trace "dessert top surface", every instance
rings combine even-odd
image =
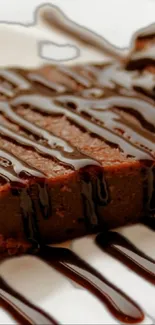
[[[151,51],[154,41],[154,31],[152,26],[146,30],[139,31],[132,40],[132,48],[127,57],[101,37],[85,29],[81,29],[64,15],[61,11],[45,9],[39,13],[45,23],[58,29],[81,41],[87,46],[92,47],[113,57],[113,62],[109,64],[86,64],[78,66],[66,66],[62,65],[52,66],[46,66],[39,70],[5,69],[0,69],[0,118],[1,122],[0,139],[2,170],[1,176],[5,173],[5,180],[19,176],[24,170],[24,177],[28,174],[53,177],[65,174],[89,165],[99,165],[110,168],[115,165],[141,162],[152,165],[155,158],[154,148],[155,132],[154,85],[153,57]],[[5,166],[4,159],[6,159],[10,170]],[[19,168],[14,167],[17,163]]]
[[[133,161],[153,161],[155,157],[154,149],[155,137],[154,81],[154,71],[145,63],[144,69],[134,68],[129,70],[128,66],[132,59],[133,53],[126,64],[115,61],[110,64],[83,65],[68,67],[62,65],[56,66],[46,66],[38,70],[0,69],[0,137],[2,169],[11,175],[23,171],[32,174],[42,173],[51,176],[61,174],[89,165],[101,165],[106,166]],[[18,168],[13,167],[14,171],[10,171],[10,166],[14,161],[18,162]],[[9,160],[9,172],[4,166],[3,159]],[[19,158],[23,155],[25,163]]]

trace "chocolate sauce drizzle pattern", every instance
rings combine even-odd
[[[138,322],[142,320],[144,316],[137,304],[136,304],[128,297],[116,287],[109,282],[99,273],[69,249],[59,248],[43,247],[38,256],[44,261],[69,278],[88,290],[96,296],[100,301],[106,305],[106,306],[116,318],[123,322],[129,322],[133,323]]]
[[[144,317],[143,312],[137,304],[120,290],[106,279],[105,277],[70,250],[65,248],[45,247],[41,247],[37,255],[41,259],[55,269],[93,294],[105,305],[112,314],[115,317],[122,322],[129,323],[138,323],[142,321]],[[114,257],[153,284],[155,283],[155,261],[136,248],[132,243],[119,233],[112,232],[98,234],[95,241],[104,251]],[[21,315],[22,325],[28,317],[29,322],[25,324],[40,324],[43,318],[50,320],[49,324],[55,324],[56,322],[39,309],[31,304],[14,290],[9,287],[1,277],[0,282],[2,290],[1,297],[3,301],[3,307],[7,307],[7,310],[12,314],[14,318],[18,319],[17,311]]]
[[[155,284],[155,260],[154,260],[150,258],[141,251],[134,246],[131,242],[117,232],[107,232],[109,233],[99,234],[96,238],[96,242],[101,249],[102,249],[107,253],[111,255],[126,265],[138,274],[143,277],[148,281],[149,281],[153,284]]]
[[[18,121],[20,127],[36,136],[41,135],[43,139],[47,140],[48,145],[56,142],[58,147],[50,151],[39,144],[28,143],[34,148],[39,150],[39,153],[48,154],[66,164],[78,169],[85,166],[98,164],[97,162],[85,157],[76,157],[77,153],[75,154],[76,149],[67,146],[65,141],[54,138],[50,141],[53,135],[37,126],[35,126],[15,113],[16,107],[20,106],[29,107],[40,113],[54,116],[61,115],[65,115],[68,120],[89,132],[94,134],[111,145],[118,146],[127,155],[132,156],[141,161],[141,162],[148,171],[148,174],[152,173],[152,177],[148,177],[148,196],[147,209],[152,211],[149,206],[148,202],[152,202],[152,198],[154,194],[152,183],[154,178],[153,171],[154,161],[155,155],[154,151],[155,135],[155,113],[154,104],[152,100],[142,95],[137,93],[134,89],[137,80],[127,72],[121,70],[115,63],[114,66],[96,67],[90,67],[83,68],[83,71],[92,69],[94,85],[100,87],[104,90],[103,98],[90,98],[85,97],[85,90],[81,91],[73,95],[66,94],[49,97],[35,93],[19,95],[14,98],[10,101],[10,106],[5,111],[5,116],[13,121]],[[73,70],[71,73],[67,72],[68,68],[61,68],[60,71],[70,76],[79,84],[80,80],[76,73]],[[123,80],[125,81],[125,87],[128,89],[127,94],[122,86]],[[64,152],[62,153],[59,148],[62,144]],[[129,114],[134,120],[128,120]],[[19,138],[13,137],[19,143]],[[66,150],[69,149],[69,151],[66,158]],[[21,142],[23,145],[23,140],[20,135]],[[135,83],[132,86],[132,78]],[[104,80],[105,86],[101,85]],[[123,79],[120,83],[121,75]],[[84,86],[83,79],[82,86]]]
[[[37,111],[41,114],[52,116],[64,115],[68,120],[82,128],[90,134],[94,134],[105,141],[110,145],[118,147],[128,156],[134,157],[141,162],[148,174],[148,182],[147,187],[145,181],[145,196],[149,198],[146,203],[146,212],[150,214],[154,213],[153,199],[154,195],[154,161],[155,155],[154,151],[155,135],[155,112],[153,100],[133,90],[136,86],[136,76],[125,70],[119,65],[114,63],[113,65],[97,66],[89,66],[81,67],[77,73],[71,68],[61,66],[57,68],[58,72],[62,74],[67,78],[71,78],[77,85],[81,85],[80,89],[70,95],[66,93],[66,89],[50,81],[48,87],[48,81],[43,77],[37,76],[37,73],[32,73],[21,70],[1,70],[2,86],[14,92],[14,95],[0,102],[0,112],[6,119],[13,123],[17,124],[20,132],[16,132],[5,124],[1,122],[0,129],[0,134],[16,144],[30,148],[45,157],[49,157],[71,168],[79,170],[92,165],[100,169],[100,163],[90,157],[88,157],[74,147],[67,141],[31,122],[17,112],[18,107],[22,107]],[[80,172],[82,188],[82,196],[86,219],[92,228],[99,223],[98,206],[107,204],[109,200],[107,193],[106,183],[102,172],[96,173],[101,176],[96,178],[96,184],[93,185],[91,177]],[[38,209],[36,209],[29,189],[17,191],[21,197],[21,209],[25,225],[30,223],[34,225],[31,229],[38,229],[35,216]],[[18,175],[13,175],[12,170],[1,170],[1,175],[6,180],[10,179],[11,183],[16,183],[19,177],[19,183],[23,183],[23,179]],[[30,227],[25,226],[27,236],[35,241],[40,237],[38,231],[32,231],[30,235]],[[103,90],[103,94],[98,98],[92,98],[91,91],[93,87]],[[48,218],[47,211],[50,211],[49,205],[49,200],[46,200],[46,205],[42,210],[40,207],[45,204],[39,204],[39,209],[41,212],[46,210],[46,216],[42,217]],[[98,184],[100,184],[100,192],[105,194],[102,200],[98,199]],[[47,96],[45,88],[51,89],[51,96]],[[25,197],[25,201],[29,203],[29,209],[26,208],[27,204],[23,205],[23,197]],[[25,165],[22,171],[26,175]],[[31,169],[31,175],[36,177]],[[20,166],[24,165],[21,159]],[[141,80],[139,74],[137,80]],[[41,88],[37,88],[38,83]],[[42,179],[46,182],[42,174]],[[127,118],[131,115],[131,119]],[[48,187],[44,184],[44,188]]]
[[[18,114],[17,108],[21,106],[37,111],[41,114],[54,116],[63,115],[71,122],[88,132],[104,140],[110,145],[117,147],[127,155],[139,160],[147,172],[147,180],[144,185],[145,189],[147,212],[153,218],[155,211],[154,161],[155,157],[155,115],[154,94],[155,78],[153,73],[142,68],[154,65],[155,60],[152,54],[152,45],[149,45],[150,38],[148,32],[145,38],[149,43],[141,50],[132,52],[124,65],[116,63],[109,65],[90,65],[82,67],[77,71],[73,68],[59,67],[58,71],[65,77],[73,81],[78,86],[73,97],[73,91],[62,84],[47,80],[36,73],[19,70],[0,70],[0,77],[1,81],[0,90],[1,97],[0,110],[1,114],[9,121],[18,125],[21,132],[16,132],[5,124],[0,123],[0,132],[1,136],[22,146],[28,147],[44,156],[50,157],[71,168],[80,170],[82,188],[81,192],[87,223],[93,227],[99,224],[98,206],[108,204],[109,200],[108,192],[102,169],[99,162],[81,153],[68,142],[32,123]],[[105,279],[104,277],[69,250],[56,248],[41,247],[38,256],[55,268],[96,295],[118,319],[124,322],[140,322],[144,316],[139,307],[129,298]],[[44,218],[48,218],[51,210],[48,195],[48,189],[44,175],[24,162],[11,153],[1,148],[0,153],[0,174],[4,182],[9,182],[14,194],[20,196],[22,216],[27,237],[35,242],[39,242],[39,230],[37,224],[37,209],[31,191],[37,190],[39,194],[39,199],[37,204]],[[155,284],[155,261],[145,255],[119,234],[111,233],[97,235],[96,242],[101,248],[122,262],[149,281]],[[24,306],[23,320],[28,320],[31,325],[38,320],[48,320],[52,325],[57,323],[43,312],[31,304],[7,285],[1,277],[0,284],[2,289],[1,298],[13,309],[15,304],[20,313]],[[95,166],[97,175],[95,183],[91,178],[87,168],[89,164]],[[30,174],[34,179],[34,183],[27,187]],[[144,39],[139,34],[135,42]],[[154,39],[154,32],[150,39]],[[130,114],[131,119],[127,119]]]

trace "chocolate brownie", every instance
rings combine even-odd
[[[139,83],[143,81],[144,71],[127,71],[127,65],[115,62],[109,65],[84,65],[72,67],[62,66],[46,66],[36,71],[17,69],[4,69],[0,71],[0,208],[0,252],[12,254],[22,251],[26,251],[32,244],[57,242],[105,229],[121,226],[130,223],[138,222],[144,218],[153,217],[155,206],[155,192],[154,188],[155,168],[155,110],[154,101],[139,90]]]

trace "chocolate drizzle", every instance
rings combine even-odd
[[[1,97],[0,112],[2,119],[0,123],[0,134],[2,138],[18,146],[29,149],[40,156],[50,159],[78,174],[80,185],[80,190],[86,226],[91,232],[99,230],[100,220],[100,208],[107,205],[110,201],[109,192],[101,162],[84,153],[79,146],[72,144],[63,133],[59,136],[43,127],[39,126],[36,121],[32,121],[20,113],[20,108],[31,113],[34,112],[46,117],[54,118],[60,116],[77,127],[85,133],[103,141],[111,147],[117,148],[126,157],[132,158],[134,162],[138,161],[143,179],[144,201],[144,207],[147,221],[151,219],[151,226],[154,225],[155,205],[155,106],[154,102],[155,94],[155,79],[154,68],[155,58],[153,54],[155,34],[151,27],[151,32],[138,34],[133,43],[131,54],[121,62],[122,56],[118,62],[107,65],[88,65],[76,67],[51,67],[51,73],[48,81],[40,72],[15,69],[0,70],[0,93]],[[13,194],[19,197],[24,230],[27,238],[36,244],[42,244],[38,222],[40,216],[47,220],[52,213],[52,203],[49,198],[49,189],[46,175],[38,169],[33,167],[6,147],[0,149],[0,180],[2,184],[6,183],[10,187]],[[116,318],[124,322],[139,322],[143,320],[144,316],[140,308],[129,298],[109,282],[100,274],[68,249],[52,248],[42,246],[38,256],[50,265],[91,292],[104,303]],[[111,232],[98,235],[96,241],[98,246],[113,256],[150,282],[155,284],[155,261],[144,254],[118,233]],[[35,307],[8,286],[1,278],[0,283],[2,300],[12,308],[17,307],[22,318],[20,322],[27,320],[28,324],[36,323],[36,319],[45,323],[55,324],[56,322],[39,309]],[[118,58],[118,53],[102,40],[101,44],[88,33],[79,40],[90,46],[96,44],[99,51],[106,47],[107,52]],[[79,32],[74,29],[74,36],[79,37]],[[49,24],[51,16],[44,16]],[[61,24],[54,20],[54,24],[59,28]],[[69,32],[69,24],[64,31]],[[21,315],[21,307],[25,309]]]
[[[99,247],[112,256],[120,261],[126,265],[135,272],[146,279],[146,280],[151,282],[151,283],[155,284],[155,260],[154,260],[150,258],[141,251],[138,249],[129,241],[124,237],[118,233],[116,232],[109,232],[107,233],[102,233],[97,236],[96,241]]]
[[[20,176],[21,174],[21,176],[26,173],[27,177],[29,175],[36,177],[40,177],[41,179],[45,175],[36,169],[31,167],[22,160],[18,159],[17,158],[16,156],[9,152],[5,149],[0,149],[0,164],[10,171],[16,176],[18,176],[18,182],[20,182],[21,181]]]
[[[76,282],[81,286],[85,288],[95,295],[99,300],[101,300],[116,318],[123,322],[132,323],[136,323],[143,320],[144,316],[138,305],[133,302],[133,301],[117,288],[109,282],[99,273],[84,261],[75,254],[68,249],[60,248],[43,247],[39,255],[41,259],[57,270],[62,273],[70,279]]]
[[[153,170],[155,153],[154,154],[155,132],[155,113],[154,104],[152,100],[138,93],[134,90],[136,85],[137,79],[139,83],[140,75],[136,76],[122,69],[121,65],[113,64],[112,65],[79,67],[77,71],[72,68],[58,67],[56,70],[66,78],[71,78],[80,88],[72,94],[68,94],[67,89],[56,83],[43,77],[36,72],[32,72],[21,70],[5,70],[1,73],[4,80],[4,76],[7,81],[7,88],[9,82],[14,95],[9,99],[1,101],[0,106],[0,111],[3,117],[12,123],[18,125],[18,133],[5,123],[1,123],[0,128],[0,132],[1,136],[16,144],[35,151],[44,157],[50,158],[69,168],[78,170],[84,167],[84,171],[80,173],[82,188],[81,192],[86,220],[92,227],[98,226],[100,218],[98,212],[99,207],[108,203],[109,199],[107,194],[108,192],[105,180],[102,172],[102,178],[98,177],[98,172],[95,182],[85,167],[94,166],[95,171],[102,165],[98,161],[86,155],[64,138],[56,135],[52,132],[45,129],[20,114],[19,108],[28,109],[29,112],[34,111],[42,115],[54,117],[59,116],[64,116],[69,121],[90,134],[104,140],[108,145],[116,147],[126,155],[139,160],[148,173],[148,184],[145,179],[145,194],[148,198],[146,204],[146,212],[153,214],[152,204],[154,193],[154,174]],[[31,195],[31,191],[26,190],[31,202],[32,207],[29,220],[39,211],[43,214],[43,218],[47,219],[50,212],[50,204],[47,191],[47,185],[43,195],[39,195],[40,199],[36,208]],[[25,173],[35,176],[31,167],[24,167],[22,161],[15,157],[14,160],[14,172],[17,168],[16,165],[22,165]],[[95,86],[98,89],[103,89],[102,95],[98,98],[91,97],[86,90]],[[24,183],[19,174],[9,177],[11,175],[5,169],[0,171],[6,180],[11,180],[11,177],[20,178],[20,182]],[[100,202],[97,189],[99,183],[107,198]],[[46,202],[43,208],[42,201],[42,196]],[[48,88],[48,96],[47,95],[46,88]],[[125,89],[123,85],[125,79]],[[3,81],[3,87],[6,85]],[[39,170],[34,173],[40,173]],[[40,193],[40,184],[39,189],[38,193]],[[49,95],[51,89],[51,97]]]
[[[34,243],[34,242],[39,243],[40,241],[39,228],[38,228],[36,211],[32,194],[32,188],[25,188],[21,190],[20,195],[20,204],[21,212],[23,220],[24,230],[26,237],[27,238]]]
[[[52,91],[55,95],[55,92],[59,94],[66,92],[66,87],[58,83],[51,81],[48,80],[42,76],[36,73],[28,73],[28,75],[27,75],[32,84],[34,84],[35,88],[40,91],[40,90],[44,92],[45,94],[50,95],[52,94]]]
[[[96,180],[94,180],[93,176],[89,172],[88,170],[82,169],[80,173],[82,182],[81,189],[81,193],[83,202],[84,214],[86,220],[86,224],[87,228],[91,231],[97,231],[100,221],[99,207],[107,205],[108,203],[109,198],[108,191],[106,183],[104,179],[104,173],[99,167],[97,171],[96,169]]]
[[[45,113],[51,115],[64,115],[71,121],[80,127],[83,127],[87,131],[94,134],[112,144],[120,146],[121,150],[127,154],[135,157],[142,160],[147,159],[151,159],[152,161],[151,155],[147,154],[145,150],[139,149],[137,145],[125,138],[114,130],[111,130],[112,123],[111,114],[109,111],[104,121],[104,111],[99,110],[98,112],[96,108],[91,110],[90,104],[91,103],[80,99],[77,101],[78,98],[70,96],[57,97],[50,99],[50,98],[37,95],[24,95],[18,97],[12,101],[12,105],[30,105],[40,112]],[[95,122],[79,113],[84,112],[96,119]],[[68,107],[67,103],[72,103],[72,105],[77,105],[76,111]],[[97,123],[105,121],[105,126]],[[102,109],[102,102],[98,103]],[[152,143],[150,143],[151,147],[147,148],[151,150],[152,146]],[[107,117],[109,117],[111,124],[108,121]],[[117,116],[114,114],[113,118]],[[123,127],[124,126],[122,122]]]
[[[34,324],[47,324],[56,325],[57,323],[52,317],[48,315],[38,307],[35,306],[20,294],[17,291],[13,290],[0,276],[0,301],[1,299],[0,305],[6,309],[13,317],[13,318],[21,324],[31,325]]]
[[[63,115],[71,122],[102,139],[111,145],[118,146],[127,155],[132,156],[139,160],[149,172],[153,173],[153,163],[155,155],[154,151],[155,133],[154,135],[155,126],[154,122],[155,116],[155,111],[153,103],[151,100],[136,93],[133,89],[132,93],[125,96],[122,86],[116,84],[114,89],[104,88],[103,98],[95,99],[85,98],[81,92],[75,95],[65,95],[53,96],[52,98],[41,95],[33,94],[19,95],[10,102],[13,107],[26,106],[40,113],[52,116]],[[148,177],[148,190],[149,196],[148,201],[151,202],[151,198],[154,194],[149,191],[152,187],[153,174],[152,177]],[[104,74],[104,67],[102,67],[103,73],[95,71],[96,77],[101,78],[97,75]],[[109,76],[109,81],[111,81],[111,70]],[[106,78],[108,78],[108,69],[106,73]],[[91,204],[92,208],[94,205],[94,200]],[[127,118],[131,116],[134,120]],[[62,161],[65,162],[64,156]],[[114,64],[114,72],[116,68]],[[57,157],[61,157],[58,154]]]
[[[83,26],[80,25],[76,23],[70,19],[61,11],[59,7],[51,5],[50,6],[41,8],[40,14],[40,18],[42,18],[43,22],[49,26],[51,28],[61,32],[61,34],[63,33],[79,43],[81,43],[88,47],[93,48],[94,48],[102,53],[107,54],[111,56],[116,59],[120,59],[120,57],[123,57],[123,53],[120,49],[115,47],[109,42],[105,39],[96,33],[91,31]]]
[[[144,315],[139,306],[120,290],[106,279],[105,277],[70,250],[65,248],[46,247],[42,246],[37,255],[41,259],[59,272],[78,284],[85,289],[89,291],[94,295],[105,305],[115,318],[124,323],[139,323],[144,319]],[[145,278],[145,279],[153,284],[155,283],[155,261],[136,248],[133,244],[120,234],[115,232],[104,232],[96,236],[96,242],[100,248],[126,265],[139,275]],[[52,324],[56,322],[39,309],[31,304],[24,298],[7,285],[1,277],[0,282],[2,290],[1,296],[3,301],[10,306],[8,310],[12,312],[12,308],[16,307],[17,313],[13,312],[13,317],[18,318],[18,315],[22,315],[22,324],[25,319],[35,320],[35,324],[40,324],[43,318],[50,320]],[[2,307],[6,307],[5,303]],[[37,316],[37,322],[36,319],[36,314]]]

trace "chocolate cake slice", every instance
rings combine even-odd
[[[128,72],[125,68],[117,63],[109,65],[88,65],[73,67],[58,66],[54,67],[44,67],[37,71],[32,71],[16,69],[4,69],[0,71],[0,203],[0,252],[12,254],[27,250],[32,244],[58,242],[89,233],[137,222],[144,218],[149,218],[154,215],[155,203],[154,189],[155,167],[155,109],[153,100],[135,90],[134,83],[140,79],[140,73],[135,75],[135,71]]]

